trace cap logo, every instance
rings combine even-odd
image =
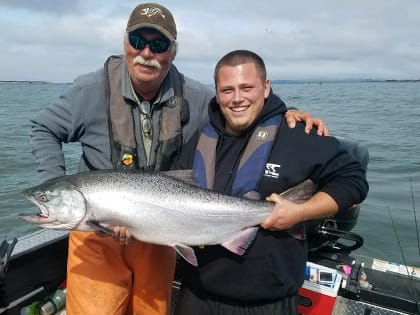
[[[154,7],[150,8],[146,8],[142,9],[140,14],[143,15],[147,16],[149,18],[156,15],[160,15],[164,20],[166,18],[161,9]]]

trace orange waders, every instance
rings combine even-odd
[[[69,240],[69,253],[67,267],[67,286],[66,309],[67,315],[96,315],[100,314],[109,315],[168,315],[170,311],[172,283],[175,269],[175,250],[169,247],[145,243],[136,240],[129,245],[121,245],[110,237],[100,237],[92,232],[71,232]]]

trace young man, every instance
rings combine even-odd
[[[175,311],[175,315],[240,315],[297,314],[296,294],[303,282],[307,257],[304,241],[288,229],[304,221],[331,216],[361,202],[366,197],[368,190],[364,167],[345,150],[336,138],[306,135],[303,124],[299,124],[293,129],[288,128],[285,119],[286,106],[271,90],[263,60],[253,52],[241,50],[228,53],[216,65],[214,76],[217,96],[211,101],[209,109],[210,122],[184,146],[173,168],[194,169],[200,186],[225,194],[238,196],[258,192],[262,200],[266,198],[274,203],[272,213],[261,226],[253,243],[243,256],[235,255],[218,245],[194,249],[199,262],[197,268],[181,260],[180,270],[183,283]],[[295,204],[282,198],[277,194],[309,178],[318,185],[318,191],[308,200],[301,204]]]
[[[130,15],[126,29],[123,56],[111,56],[101,70],[78,77],[69,89],[49,107],[32,120],[30,139],[40,181],[44,181],[62,176],[66,171],[62,143],[80,142],[83,151],[78,171],[102,169],[138,169],[167,170],[182,146],[207,120],[207,106],[214,94],[208,87],[181,74],[172,63],[176,57],[177,39],[176,25],[170,10],[158,4],[146,3],[137,6]],[[176,253],[171,248],[134,241],[129,244],[124,238],[121,244],[108,237],[101,237],[94,233],[70,232],[67,283],[67,314],[148,314],[167,314],[169,308]],[[290,118],[290,124],[299,119],[305,119],[309,130],[314,122],[323,125],[321,121],[313,119],[304,113],[293,112]]]

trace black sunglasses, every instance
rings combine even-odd
[[[164,38],[160,38],[149,41],[144,38],[140,35],[139,34],[129,33],[128,38],[130,45],[134,48],[138,50],[142,50],[147,46],[145,45],[149,45],[150,50],[154,53],[162,53],[166,51],[170,45],[170,41],[168,39]]]

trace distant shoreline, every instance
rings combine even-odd
[[[307,79],[309,80],[301,79],[296,80],[270,80],[271,83],[276,84],[294,84],[292,83],[300,84],[304,83],[311,84],[336,83],[376,83],[374,82],[381,83],[397,83],[402,82],[400,83],[415,82],[420,82],[420,79],[399,79],[401,80],[395,79]],[[39,84],[72,84],[72,82],[57,82],[37,80],[0,80],[0,83],[16,83]]]
[[[55,82],[51,81],[33,80],[0,80],[0,83],[20,83],[37,84],[70,84],[73,82]]]
[[[54,82],[47,81],[31,80],[0,80],[0,82],[15,83],[52,83]]]
[[[401,80],[393,79],[320,79],[318,80],[312,79],[310,80],[270,80],[271,83],[276,84],[290,84],[297,83],[301,84],[303,83],[312,84],[335,83],[399,83],[416,82],[420,82],[420,79],[405,79]]]

